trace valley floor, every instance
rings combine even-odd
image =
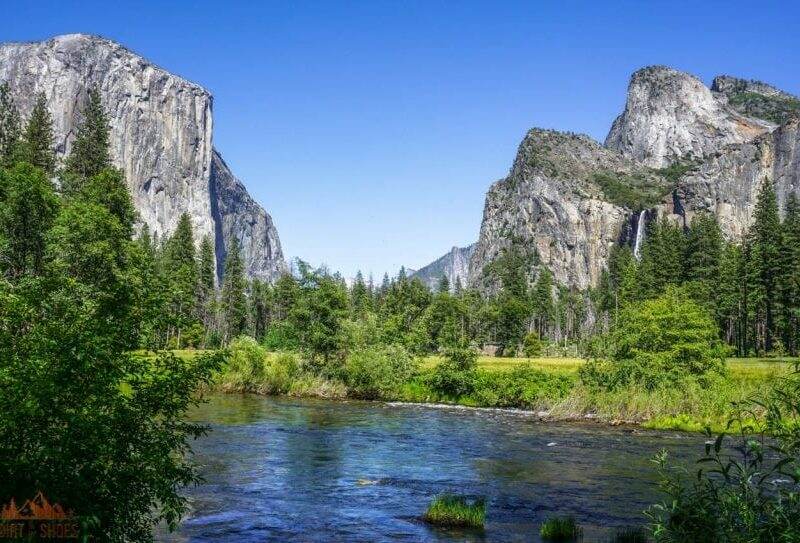
[[[611,424],[634,424],[653,429],[673,429],[698,432],[708,427],[716,431],[723,430],[732,412],[732,403],[749,399],[768,388],[773,380],[792,371],[793,359],[743,359],[731,358],[727,360],[727,375],[713,378],[705,388],[693,385],[650,391],[633,387],[611,392],[592,390],[582,385],[578,378],[578,370],[585,361],[574,358],[512,358],[480,357],[478,361],[478,377],[474,393],[458,397],[441,397],[427,385],[427,378],[441,359],[435,355],[422,359],[418,376],[376,399],[384,401],[459,405],[473,407],[515,408],[536,411],[546,420],[591,420]],[[283,395],[343,399],[354,397],[343,382],[300,373],[284,385]],[[214,389],[226,392],[274,393],[266,377],[247,382],[223,369],[216,378]],[[178,356],[191,357],[199,351],[175,351]],[[271,352],[268,357],[274,360],[280,355]]]

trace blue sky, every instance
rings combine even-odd
[[[789,2],[638,2],[606,4],[599,2],[240,2],[11,2],[1,0],[8,7],[0,21],[0,41],[38,40],[73,31],[99,34],[118,41],[157,64],[206,87],[215,95],[215,144],[234,171],[275,219],[286,255],[300,257],[352,276],[358,268],[379,277],[402,266],[420,267],[457,245],[466,245],[477,239],[486,188],[507,173],[524,132],[535,126],[582,132],[601,140],[622,107],[630,73],[643,65],[665,64],[699,75],[705,82],[722,73],[760,79],[800,95],[800,6]]]

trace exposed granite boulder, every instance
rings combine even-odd
[[[474,251],[476,244],[472,244],[466,247],[453,247],[449,252],[430,264],[412,273],[410,277],[416,277],[423,281],[429,288],[433,290],[437,288],[442,277],[447,276],[452,291],[455,287],[458,280],[463,286],[467,286],[469,279],[469,268],[470,260]]]
[[[618,150],[625,156],[652,167],[665,167],[677,160],[688,157],[703,158],[727,145],[747,142],[775,127],[771,123],[744,116],[728,105],[727,101],[716,95],[696,77],[664,66],[650,66],[635,72],[631,78],[624,112],[615,120],[605,142],[606,147]]]
[[[70,150],[89,86],[96,86],[100,91],[111,125],[110,148],[115,165],[123,170],[141,221],[159,236],[170,235],[183,211],[189,214],[198,240],[205,235],[215,236],[218,260],[224,257],[225,234],[235,234],[244,245],[247,269],[252,275],[268,279],[285,267],[277,234],[269,216],[248,196],[242,185],[231,176],[226,167],[217,169],[220,175],[212,177],[212,160],[215,156],[212,140],[212,98],[209,92],[197,85],[157,67],[113,41],[94,36],[71,34],[36,43],[11,43],[0,45],[0,81],[7,81],[22,115],[28,115],[38,93],[44,92],[53,117],[57,156],[62,159]]]

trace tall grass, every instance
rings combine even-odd
[[[466,497],[445,493],[435,497],[429,506],[423,517],[426,522],[440,526],[453,527],[483,528],[485,523],[486,507],[485,499],[481,498],[470,501]]]
[[[553,517],[547,518],[540,528],[540,535],[543,539],[549,541],[562,542],[579,541],[582,537],[582,530],[576,521],[574,517],[570,516],[564,517]]]

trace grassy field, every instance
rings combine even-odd
[[[585,360],[577,358],[549,358],[545,357],[533,358],[515,358],[480,356],[478,360],[478,368],[487,371],[507,371],[528,364],[537,369],[548,372],[568,374],[577,374],[578,370]],[[788,359],[728,358],[727,364],[732,377],[758,379],[766,378],[789,370],[798,359]],[[420,367],[424,370],[433,369],[442,358],[435,356],[428,356],[423,359]]]
[[[456,398],[441,397],[430,389],[426,380],[442,358],[429,355],[421,360],[419,375],[381,398],[385,400],[431,403],[448,403],[479,407],[512,407],[546,412],[550,418],[564,420],[589,418],[606,423],[634,423],[655,429],[674,429],[698,432],[709,426],[716,431],[724,429],[734,402],[742,402],[768,390],[775,378],[793,371],[794,359],[727,359],[727,375],[713,378],[708,386],[702,387],[695,382],[677,387],[651,391],[633,387],[612,391],[593,390],[583,385],[579,378],[579,369],[586,362],[576,358],[527,358],[479,357],[477,386],[474,393]],[[286,383],[282,393],[297,396],[344,398],[350,396],[345,383],[301,372]],[[231,373],[222,370],[215,386],[222,391],[242,391],[241,385],[231,381]],[[271,389],[265,376],[261,381],[252,383],[245,390],[268,394]],[[268,353],[264,365],[273,367],[280,354]],[[187,358],[203,351],[174,351],[177,356]],[[150,353],[138,352],[146,356]]]

